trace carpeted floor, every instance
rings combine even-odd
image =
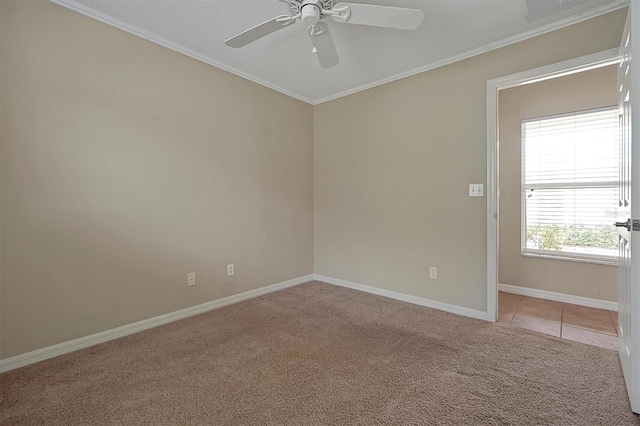
[[[505,325],[487,323],[322,283],[308,283],[0,375],[0,424],[53,425],[176,425],[199,424],[222,425],[320,425],[335,424],[466,425],[503,424],[526,425],[640,425],[638,417],[630,412],[617,352],[558,339]]]

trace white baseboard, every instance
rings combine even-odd
[[[548,291],[541,290],[525,287],[503,284],[498,284],[499,291],[543,299],[551,300],[583,306],[614,311],[618,312],[618,303],[614,302],[591,298],[571,295]]]
[[[8,371],[61,355],[109,341],[172,322],[260,296],[314,280],[313,274],[301,277],[256,289],[169,313],[122,326],[87,336],[36,350],[9,358],[0,360],[0,373]]]
[[[487,312],[481,311],[456,305],[449,304],[424,298],[393,291],[347,281],[321,275],[314,274],[314,280],[365,292],[394,299],[447,312],[476,319],[487,320]]]

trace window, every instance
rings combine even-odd
[[[618,117],[617,108],[613,107],[564,115],[523,121],[522,126],[522,255],[562,258],[603,263],[615,263],[618,243],[617,231],[614,225],[618,203],[619,156],[618,139]]]

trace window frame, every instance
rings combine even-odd
[[[609,111],[617,113],[619,109],[617,105],[613,105],[596,108],[576,111],[565,113],[523,119],[521,123],[520,139],[521,161],[521,183],[520,188],[521,210],[521,255],[524,257],[546,259],[584,263],[618,266],[618,254],[603,255],[584,253],[572,253],[555,250],[535,249],[527,248],[527,207],[525,182],[526,164],[524,133],[525,124],[527,123],[549,119],[554,119],[591,113]],[[540,187],[561,188],[563,184],[541,184]],[[593,181],[583,186],[591,186],[598,181]],[[614,187],[619,189],[619,177]],[[609,185],[602,185],[599,187],[609,187]],[[612,218],[612,222],[616,219]]]

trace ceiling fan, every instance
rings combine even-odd
[[[406,30],[414,30],[420,26],[424,18],[423,10],[356,3],[349,3],[341,2],[334,5],[334,0],[278,0],[288,4],[291,14],[278,16],[245,31],[225,41],[226,46],[239,48],[292,24],[300,18],[307,26],[307,32],[313,45],[313,50],[323,68],[333,67],[340,62],[327,24],[320,21],[330,15],[335,22],[341,23],[365,25]]]

